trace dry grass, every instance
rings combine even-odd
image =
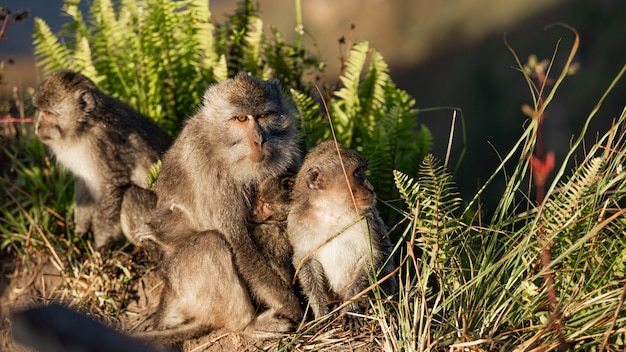
[[[152,252],[125,244],[125,246],[101,252],[90,250],[79,254],[75,262],[64,261],[62,267],[44,250],[30,249],[28,254],[21,257],[14,257],[2,251],[2,275],[4,279],[0,307],[3,322],[0,332],[0,350],[20,351],[24,349],[11,339],[9,314],[28,308],[55,302],[59,302],[82,312],[113,328],[127,332],[144,330],[158,304],[162,281],[158,274]],[[189,340],[180,345],[183,351],[216,351],[229,350],[248,351],[271,350],[310,351],[382,351],[384,342],[376,317],[367,316],[360,334],[354,335],[342,328],[340,317],[329,318],[320,322],[308,322],[302,325],[297,333],[270,340],[254,340],[241,335],[215,331],[205,336]]]

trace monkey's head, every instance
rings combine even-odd
[[[259,187],[257,198],[252,213],[252,221],[255,223],[261,223],[270,221],[275,222],[285,221],[287,218],[291,201],[291,192],[293,188],[294,181],[294,177],[270,177],[262,182]]]
[[[99,90],[91,80],[78,73],[65,70],[60,70],[54,72],[40,84],[32,98],[33,105],[40,111],[36,124],[36,133],[45,144],[54,145],[55,141],[68,140],[79,138],[82,133],[87,130],[92,122],[90,118],[98,103],[97,94]]]
[[[205,132],[211,135],[213,145],[228,146],[213,149],[228,165],[228,169],[237,170],[237,175],[232,175],[242,180],[252,179],[258,183],[269,176],[278,176],[299,163],[300,156],[297,144],[298,132],[298,121],[293,103],[284,93],[277,80],[266,81],[249,76],[243,71],[235,77],[209,87],[205,93],[202,106],[198,115]]]
[[[295,188],[301,190],[297,193],[302,193],[301,189],[306,189],[310,199],[321,199],[325,201],[336,202],[352,208],[354,204],[360,208],[367,208],[375,205],[376,198],[373,187],[366,177],[367,161],[356,152],[330,140],[321,143],[309,151],[297,176]]]

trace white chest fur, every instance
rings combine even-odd
[[[82,179],[91,191],[93,196],[98,197],[99,193],[100,175],[97,164],[90,152],[89,146],[82,143],[66,146],[60,148],[53,148],[53,152],[55,155],[57,162],[72,173],[76,177]]]
[[[289,232],[294,246],[294,263],[297,267],[299,261],[308,255],[318,260],[323,267],[329,284],[333,291],[343,294],[352,283],[346,281],[346,278],[354,277],[357,271],[369,270],[374,253],[372,253],[371,238],[367,220],[363,217],[358,218],[353,209],[347,209],[330,204],[326,204],[322,207],[317,207],[308,214],[314,219],[303,231],[296,233]]]

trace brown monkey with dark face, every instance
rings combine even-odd
[[[376,198],[373,187],[365,176],[367,161],[356,152],[332,141],[322,142],[308,153],[297,176],[292,196],[293,200],[288,219],[288,235],[294,251],[293,260],[299,282],[316,319],[329,313],[332,302],[345,301],[353,297],[370,285],[370,278],[379,278],[392,272],[393,266],[388,259],[392,249],[386,227],[375,206]],[[383,283],[382,288],[388,295],[396,291],[396,278],[392,277]],[[359,318],[346,314],[343,323],[351,329],[358,328],[360,324]],[[344,308],[344,312],[363,312],[363,305],[352,301]]]
[[[148,223],[167,228],[167,233],[157,229],[159,243],[176,243],[172,258],[164,262],[163,270],[170,281],[166,295],[171,294],[172,298],[164,298],[158,310],[160,315],[177,319],[164,319],[157,329],[194,331],[224,328],[239,330],[244,321],[250,305],[243,299],[240,304],[223,304],[223,300],[234,302],[230,297],[243,286],[253,299],[267,309],[247,330],[285,332],[302,318],[302,309],[294,292],[268,264],[254,243],[248,230],[249,220],[257,188],[264,179],[281,175],[297,168],[301,159],[297,145],[298,122],[293,104],[284,95],[277,81],[265,81],[240,73],[234,78],[209,87],[195,116],[190,118],[164,159],[155,187],[158,198],[157,207]],[[178,243],[188,243],[192,238],[203,251],[201,261],[222,270],[192,271],[178,263],[187,262],[189,253],[178,249]],[[206,297],[200,306],[186,291],[197,292],[201,289]],[[217,316],[232,317],[236,315],[243,317],[237,319],[240,324],[227,324]],[[197,282],[197,286],[189,290],[189,281]],[[167,330],[162,336],[170,334]]]
[[[157,161],[171,144],[171,138],[151,119],[137,112],[127,105],[101,91],[91,80],[76,72],[61,70],[53,73],[41,83],[33,97],[33,104],[39,111],[36,126],[36,132],[40,139],[56,157],[56,161],[71,172],[76,180],[75,200],[76,204],[76,230],[80,235],[92,230],[96,247],[100,247],[117,237],[121,232],[120,216],[124,196],[129,187],[148,188],[147,181],[151,165]],[[146,210],[143,204],[134,205],[129,199],[125,208],[125,219],[140,219],[141,215],[133,212]]]
[[[287,236],[287,219],[289,212],[291,201],[291,193],[294,181],[294,177],[289,177],[277,178],[273,177],[267,179],[261,183],[252,213],[252,226],[251,233],[254,241],[270,265],[280,276],[283,281],[290,285],[293,277],[294,272],[291,259],[293,252]]]

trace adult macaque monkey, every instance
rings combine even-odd
[[[223,299],[231,303],[232,292],[240,293],[242,287],[266,310],[247,330],[282,332],[290,329],[301,319],[303,312],[295,293],[268,264],[253,242],[248,229],[250,214],[258,186],[265,178],[278,176],[297,168],[300,162],[300,155],[297,145],[298,128],[295,109],[290,100],[285,97],[277,81],[265,81],[240,73],[234,78],[209,87],[196,114],[187,121],[183,129],[164,159],[155,187],[159,202],[148,224],[162,223],[170,232],[157,235],[158,242],[175,245],[172,259],[164,264],[165,275],[170,279],[169,301],[180,303],[160,305],[158,313],[166,317],[157,328],[164,330],[218,329],[222,328],[241,329],[241,324],[236,327],[226,325],[218,316],[244,316],[240,309],[250,306],[244,301],[239,305],[222,304]],[[190,254],[184,250],[179,253],[180,241],[189,243],[193,240],[206,249],[199,260],[222,270],[208,270],[201,273],[186,272],[177,262],[189,260],[183,257]],[[189,281],[212,287],[211,291],[201,293],[212,297],[201,306],[190,310],[194,305],[194,298],[186,294]]]
[[[288,235],[294,251],[293,260],[299,282],[316,319],[328,314],[333,302],[349,300],[370,285],[370,278],[381,277],[393,272],[393,265],[388,259],[392,248],[385,225],[375,206],[376,198],[373,187],[365,176],[367,161],[357,153],[331,140],[321,143],[308,153],[296,178],[292,196],[292,205],[288,218]],[[360,318],[347,313],[344,317],[344,326],[353,331],[361,326]],[[396,291],[396,278],[392,277],[383,283],[383,289],[388,295]],[[342,311],[361,313],[364,307],[357,302],[349,302]]]
[[[76,179],[75,201],[76,205],[76,232],[80,234],[92,231],[96,248],[101,247],[119,235],[122,227],[131,232],[133,224],[120,225],[122,204],[127,190],[134,187],[147,191],[147,180],[151,165],[159,160],[171,143],[171,137],[152,120],[134,110],[129,106],[101,91],[91,80],[76,72],[60,70],[51,74],[37,89],[32,100],[39,113],[36,124],[36,134],[54,155],[58,163],[70,171]],[[130,221],[139,221],[148,206],[127,200],[124,217]],[[152,196],[148,193],[132,199],[146,199],[153,203]]]

